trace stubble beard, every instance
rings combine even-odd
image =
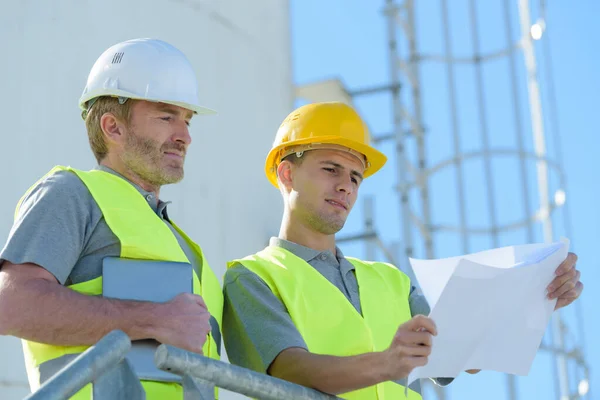
[[[138,136],[131,128],[128,132],[126,142],[126,150],[122,156],[123,164],[145,182],[158,187],[179,182],[183,179],[184,175],[183,163],[180,167],[169,166],[165,166],[164,152],[170,149],[175,149],[179,151],[185,151],[184,145],[173,144],[169,146],[163,145],[151,139]]]

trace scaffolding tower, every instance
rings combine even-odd
[[[429,54],[420,49],[415,0],[385,0],[384,15],[387,26],[387,44],[389,60],[389,82],[383,86],[347,91],[353,100],[384,93],[391,98],[393,133],[373,135],[374,143],[394,142],[394,152],[388,155],[394,166],[397,194],[399,243],[385,243],[375,226],[377,195],[365,198],[362,215],[364,232],[340,238],[339,242],[363,242],[366,246],[366,256],[373,258],[377,250],[396,265],[409,266],[408,258],[436,258],[439,239],[454,235],[459,248],[452,255],[483,250],[481,238],[487,238],[486,246],[555,241],[559,235],[571,238],[566,177],[563,170],[556,96],[554,92],[552,65],[544,0],[530,6],[529,0],[494,0],[484,5],[496,4],[502,11],[496,16],[504,26],[502,50],[483,50],[482,43],[487,34],[480,21],[480,9],[484,3],[473,0],[463,0],[471,44],[468,56],[459,56],[454,47],[450,14],[458,3],[447,0],[438,0],[440,20],[430,22],[441,26],[443,50],[440,54]],[[591,399],[588,366],[584,358],[581,306],[579,301],[554,315],[549,330],[539,350],[551,355],[554,365],[553,377],[555,400]],[[514,144],[507,146],[494,146],[489,118],[494,113],[485,105],[488,94],[484,71],[488,62],[501,62],[505,65],[503,75],[508,80],[510,130],[504,133],[513,136]],[[449,122],[446,130],[425,129],[432,121],[424,114],[424,88],[421,70],[427,64],[439,65],[445,78]],[[456,69],[469,67],[474,91],[474,105],[470,111],[476,122],[478,149],[464,150],[462,113]],[[433,177],[443,171],[453,178],[453,193],[457,222],[443,223],[435,220],[430,197]],[[497,189],[498,173],[495,163],[499,158],[512,163],[516,176],[511,189],[518,197],[519,218],[508,220],[497,213],[502,197]],[[430,164],[429,155],[433,140],[443,135],[449,138],[445,156],[439,161]],[[468,206],[469,199],[477,190],[482,192],[485,217],[479,218]],[[507,374],[505,391],[509,400],[519,400],[518,378]],[[466,183],[466,174],[477,167],[483,178],[480,187]],[[439,399],[450,399],[449,392],[425,381],[428,390]],[[548,138],[552,141],[553,152],[548,151]],[[532,10],[538,15],[535,23],[532,19]]]

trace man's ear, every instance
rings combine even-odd
[[[292,187],[293,169],[294,165],[290,161],[284,160],[278,165],[277,170],[277,175],[280,188],[284,188],[289,189]]]
[[[105,138],[107,142],[118,142],[122,141],[125,136],[126,126],[117,118],[111,113],[104,113],[100,120],[100,126]]]

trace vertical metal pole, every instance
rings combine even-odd
[[[531,116],[534,140],[534,147],[536,155],[541,158],[537,160],[537,174],[540,203],[540,210],[544,236],[544,241],[549,242],[553,240],[552,222],[550,216],[550,207],[548,177],[548,167],[546,161],[542,158],[546,157],[546,151],[539,84],[537,78],[537,69],[533,41],[530,34],[531,20],[528,0],[519,0],[519,10],[522,41],[522,45],[527,73],[528,89]],[[558,350],[555,354],[556,359],[560,392],[559,400],[570,400],[570,393],[567,362],[564,352],[564,339],[560,311],[554,313],[552,320],[553,339],[554,343],[552,347]]]
[[[431,233],[431,214],[430,210],[428,180],[422,178],[427,167],[426,156],[426,147],[423,124],[419,63],[416,32],[416,18],[415,13],[414,0],[406,0],[406,25],[408,29],[407,33],[409,56],[409,67],[411,78],[411,90],[414,113],[413,117],[417,131],[413,132],[416,141],[418,161],[417,170],[419,174],[420,190],[422,213],[422,221],[428,234],[424,236],[426,257],[430,259],[434,257],[434,251]]]
[[[457,188],[459,212],[459,226],[461,237],[463,255],[469,253],[469,242],[467,229],[467,225],[464,181],[463,174],[463,167],[461,159],[460,138],[456,94],[454,64],[452,59],[453,55],[451,40],[451,33],[448,12],[447,0],[441,0],[442,16],[442,21],[444,36],[444,42],[446,62],[446,69],[448,81],[448,91],[452,126],[453,144],[455,161],[455,175],[457,184]]]
[[[528,218],[532,213],[529,191],[528,178],[526,160],[524,156],[525,150],[525,144],[522,125],[521,109],[520,100],[518,94],[518,87],[516,69],[516,61],[513,50],[509,50],[509,65],[508,65],[511,84],[511,91],[513,107],[514,124],[519,154],[519,162],[522,200],[525,218]],[[504,15],[506,42],[507,49],[513,49],[513,41],[511,33],[511,26],[510,7],[509,0],[504,0]],[[516,377],[512,375],[507,375],[507,386],[510,399],[517,399],[518,393]],[[527,223],[527,240],[530,244],[534,242],[533,222]]]
[[[94,400],[146,400],[146,395],[145,391],[128,360],[126,358],[109,371],[98,378],[93,384],[93,394],[92,396]]]
[[[510,400],[516,400],[518,397],[517,387],[517,383],[514,375],[506,374],[507,386],[508,392],[508,396]]]
[[[215,387],[212,383],[199,378],[195,378],[189,375],[184,375],[182,383],[184,394],[184,400],[215,400]]]
[[[365,254],[367,260],[376,260],[375,245],[374,240],[369,237],[375,232],[374,225],[374,204],[373,206],[374,200],[372,196],[368,196],[364,198],[363,215],[364,213],[364,230],[366,234],[369,238],[365,242]]]
[[[403,256],[407,258],[413,256],[412,230],[411,225],[409,195],[409,189],[407,184],[406,173],[405,133],[402,127],[402,101],[400,93],[399,62],[399,57],[398,44],[396,32],[397,28],[398,6],[394,0],[386,0],[387,29],[389,58],[390,65],[389,65],[392,90],[393,129],[396,147],[396,165],[400,203],[401,219],[400,223],[403,228],[403,235],[402,240],[404,249]]]
[[[490,217],[490,223],[492,235],[492,243],[493,247],[498,247],[498,228],[496,212],[496,201],[493,188],[493,180],[489,141],[489,136],[487,118],[485,110],[485,100],[481,62],[481,58],[479,40],[479,34],[477,24],[477,16],[475,0],[470,0],[470,17],[473,46],[475,75],[477,91],[477,98],[481,135],[484,167],[485,185],[487,190],[488,206],[488,210]]]
[[[527,73],[527,78],[531,117],[534,141],[534,146],[535,154],[541,158],[536,161],[541,218],[543,226],[544,240],[549,241],[553,240],[552,222],[550,218],[550,207],[548,177],[548,169],[547,162],[543,159],[546,155],[546,151],[539,84],[537,78],[537,69],[533,41],[530,34],[531,19],[530,18],[528,0],[519,0],[519,11],[522,37],[521,42],[524,55]]]
[[[524,212],[524,218],[528,218],[532,215],[532,211],[529,188],[529,180],[527,172],[527,165],[525,155],[525,141],[523,131],[521,108],[521,103],[518,92],[518,87],[516,67],[517,65],[516,58],[512,50],[508,53],[509,61],[509,74],[511,82],[511,91],[513,107],[514,121],[514,125],[517,142],[517,148],[519,152],[519,163],[522,197]],[[512,23],[511,24],[510,8],[511,0],[503,0],[506,42],[507,49],[513,49],[513,41],[511,33]],[[527,240],[530,244],[534,242],[534,237],[533,222],[527,223]]]
[[[549,102],[549,109],[552,135],[555,147],[555,160],[563,172],[563,163],[561,138],[559,126],[558,113],[559,115],[554,85],[551,50],[549,34],[546,30],[543,37],[543,48],[545,72],[547,79],[547,86]],[[583,327],[582,304],[579,300],[573,304],[576,314],[579,346],[582,350],[585,349],[585,331]],[[568,198],[563,205],[563,219],[565,236],[572,239],[572,228],[570,216],[570,202]],[[567,179],[563,173],[560,180],[561,188],[568,195],[568,190]]]

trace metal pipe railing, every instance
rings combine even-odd
[[[155,355],[155,362],[158,368],[183,376],[184,399],[215,400],[215,386],[253,398],[264,400],[331,400],[340,398],[296,384],[224,362],[215,360],[168,345],[159,345]],[[29,395],[25,400],[63,400],[69,398],[91,383],[94,400],[117,399],[139,400],[145,398],[145,393],[140,383],[126,357],[131,348],[131,340],[123,331],[116,330],[111,332],[60,370],[40,387],[36,392]]]
[[[190,376],[213,384],[218,387],[245,395],[249,397],[264,400],[326,400],[339,399],[338,397],[326,394],[309,388],[220,361],[215,360],[168,345],[161,344],[155,354],[155,362],[158,368],[183,376]]]
[[[49,379],[35,392],[26,397],[26,400],[60,400],[69,398],[75,394],[85,386],[90,383],[98,379],[117,365],[124,359],[131,347],[131,340],[124,332],[116,330],[109,333],[94,345],[81,354],[71,362]]]

